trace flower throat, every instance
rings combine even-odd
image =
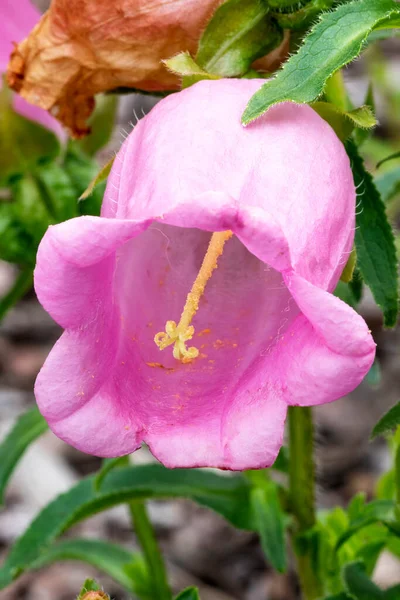
[[[200,269],[191,289],[187,296],[185,305],[178,324],[174,321],[167,321],[165,328],[165,332],[160,332],[155,335],[154,341],[161,351],[173,344],[173,356],[184,363],[189,362],[199,355],[199,350],[195,347],[186,348],[186,342],[192,339],[194,334],[195,330],[191,323],[199,307],[199,302],[204,293],[208,281],[211,277],[213,272],[217,267],[218,259],[223,252],[225,243],[232,237],[233,232],[229,230],[228,231],[218,232],[212,234],[209,244]]]

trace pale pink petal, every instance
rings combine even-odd
[[[285,281],[295,301],[302,312],[294,321],[280,341],[280,363],[284,372],[283,377],[286,387],[285,398],[289,404],[305,406],[330,402],[343,396],[359,385],[373,363],[375,352],[375,344],[364,320],[349,306],[331,294],[316,287],[294,273],[284,275]]]
[[[202,82],[163,101],[138,124],[121,149],[110,175],[101,218],[81,218],[50,228],[41,244],[35,278],[37,293],[44,306],[67,331],[49,357],[39,375],[35,391],[39,407],[56,434],[82,450],[104,456],[124,454],[145,441],[162,462],[170,467],[207,466],[235,469],[271,466],[281,446],[287,405],[326,403],[355,388],[368,370],[374,355],[374,343],[362,318],[330,294],[338,279],[354,240],[355,189],[346,152],[332,130],[311,108],[285,103],[272,108],[267,115],[245,130],[240,124],[240,116],[249,97],[260,83],[248,80]],[[153,339],[170,319],[178,322],[188,293],[203,261],[212,232],[232,230],[193,319],[195,333],[190,343],[199,349],[199,356],[188,364],[174,359],[170,348],[160,352]],[[95,435],[105,427],[104,435]]]

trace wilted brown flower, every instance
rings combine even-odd
[[[179,88],[178,78],[166,70],[160,61],[184,50],[195,53],[201,33],[215,9],[223,0],[86,0],[54,0],[48,10],[26,40],[17,45],[12,55],[8,73],[8,84],[30,102],[48,110],[62,122],[75,136],[80,137],[88,132],[86,121],[93,109],[95,94],[115,88],[125,86],[148,91],[158,91]]]
[[[183,51],[195,54],[200,36],[212,14],[223,0],[53,0],[50,8],[27,38],[17,45],[11,57],[8,73],[8,84],[31,103],[50,111],[69,131],[74,137],[81,137],[90,132],[86,122],[93,109],[95,94],[121,87],[128,87],[146,91],[173,90],[179,88],[179,78],[165,68],[160,61]]]

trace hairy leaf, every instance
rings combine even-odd
[[[116,505],[136,499],[178,497],[189,498],[219,513],[236,526],[246,529],[254,529],[249,508],[250,503],[249,494],[250,486],[242,474],[228,477],[214,473],[193,469],[169,470],[159,464],[151,464],[120,469],[110,472],[106,477],[97,491],[95,484],[95,475],[84,479],[73,488],[58,497],[42,510],[30,526],[16,542],[0,570],[0,590],[33,564],[46,552],[57,537],[73,525],[90,516]]]
[[[31,443],[46,431],[48,427],[46,422],[36,407],[23,414],[16,423],[0,446],[0,504],[2,504],[5,489],[9,479],[20,458]]]
[[[369,172],[365,169],[363,161],[353,143],[349,140],[346,145],[347,151],[351,161],[354,179],[359,196],[359,201],[357,213],[355,240],[358,262],[358,268],[365,282],[370,288],[376,302],[382,308],[385,326],[392,327],[396,324],[398,312],[398,265],[393,233],[385,212],[385,208]]]
[[[251,99],[242,117],[243,124],[247,124],[260,116],[276,103],[284,101],[291,101],[301,103],[310,103],[320,96],[329,77],[360,54],[369,35],[376,27],[398,27],[396,17],[400,18],[400,5],[391,0],[355,0],[355,1],[339,5],[334,11],[322,14],[318,23],[313,27],[296,54],[292,56],[274,78],[262,86]]]

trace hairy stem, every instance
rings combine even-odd
[[[296,529],[293,534],[296,553],[299,579],[304,600],[315,600],[320,597],[322,593],[321,584],[312,561],[311,551],[307,544],[296,543],[298,537],[312,529],[316,523],[315,508],[315,468],[313,454],[313,424],[311,407],[289,407],[289,440],[290,450],[289,483],[290,504],[291,510],[296,522]]]

